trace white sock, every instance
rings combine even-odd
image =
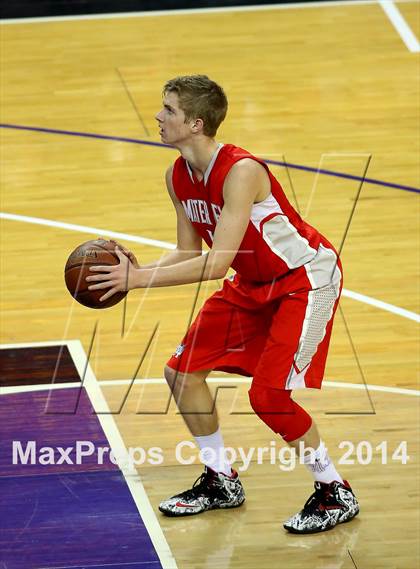
[[[215,433],[204,436],[194,436],[196,442],[201,451],[202,462],[207,466],[216,472],[221,472],[227,475],[231,475],[232,471],[230,464],[226,458],[223,439],[223,438],[219,428]]]
[[[329,456],[326,448],[322,440],[319,447],[313,452],[306,451],[303,457],[303,461],[308,470],[312,475],[315,481],[327,483],[334,481],[338,481],[343,483],[343,480],[337,471]]]

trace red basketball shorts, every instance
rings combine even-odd
[[[342,287],[342,267],[334,251],[320,245],[320,251],[313,261],[288,273],[270,283],[259,284],[244,280],[238,275],[224,281],[222,289],[213,294],[205,303],[174,354],[166,364],[170,367],[183,373],[205,370],[217,370],[254,377],[254,382],[271,388],[290,389],[309,387],[320,388],[324,372],[334,317]]]

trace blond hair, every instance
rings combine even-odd
[[[225,118],[228,106],[228,102],[225,94],[222,88],[218,84],[211,80],[205,75],[191,75],[187,76],[180,76],[170,80],[164,85],[163,94],[173,92],[177,94],[180,108],[184,111],[186,122],[192,120],[199,118],[203,120],[204,125],[203,132],[207,137],[214,137],[220,124]]]

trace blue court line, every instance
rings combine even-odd
[[[52,134],[57,134],[90,138],[117,141],[149,146],[168,148],[174,148],[161,142],[155,142],[147,140],[115,136],[64,130],[36,127],[0,123],[0,127],[13,129],[47,133]],[[264,159],[265,163],[280,166],[286,166],[290,168],[332,176],[351,180],[362,181],[363,177],[325,169],[320,169],[308,166],[281,161],[277,161]],[[370,178],[364,178],[364,182],[377,185],[416,193],[420,193],[420,188],[398,184]]]

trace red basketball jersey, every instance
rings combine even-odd
[[[320,242],[327,243],[320,233],[304,221],[288,201],[281,186],[264,162],[243,149],[230,144],[219,145],[201,181],[196,180],[189,164],[183,157],[179,157],[174,164],[172,181],[175,194],[181,202],[188,217],[195,229],[208,245],[212,246],[214,232],[224,203],[223,196],[224,181],[233,164],[244,158],[251,158],[263,165],[269,175],[271,186],[271,194],[263,201],[253,205],[250,220],[243,239],[231,266],[241,277],[247,280],[261,282],[268,282],[310,262],[317,254]],[[242,191],[238,186],[237,191]]]

